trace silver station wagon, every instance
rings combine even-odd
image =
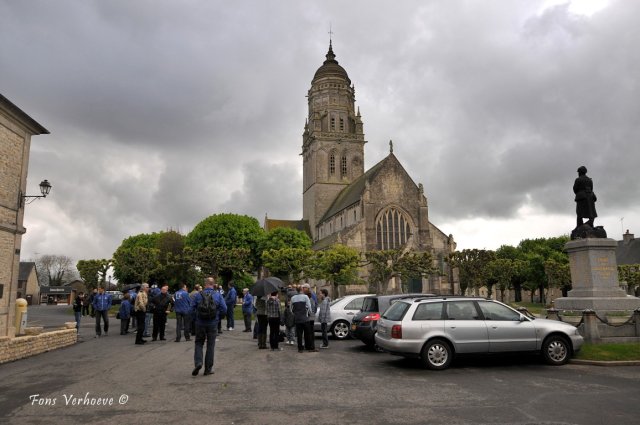
[[[561,365],[567,363],[573,353],[578,352],[583,343],[583,339],[574,326],[558,321],[530,318],[511,308],[497,301],[480,298],[445,296],[398,301],[386,310],[378,323],[375,339],[378,346],[389,353],[409,357],[419,357],[427,368],[439,370],[448,368],[456,354],[504,353],[509,352],[540,352],[546,362],[552,365]]]

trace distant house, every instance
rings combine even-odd
[[[80,279],[76,279],[72,281],[64,284],[63,286],[72,288],[73,293],[72,294],[72,298],[71,302],[74,302],[73,301],[78,294],[82,293],[86,294],[88,291],[87,292],[87,287],[84,281]]]
[[[20,262],[19,267],[17,298],[25,298],[29,305],[40,303],[40,285],[38,281],[38,277],[35,262]]]
[[[640,264],[640,240],[637,240],[634,238],[634,234],[629,233],[628,229],[624,235],[623,233],[623,240],[618,241],[618,245],[616,249],[616,256],[617,264]]]

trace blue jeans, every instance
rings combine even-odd
[[[226,318],[227,322],[227,328],[234,328],[234,311],[235,305],[236,304],[232,303],[230,304],[226,304],[227,308],[227,314]]]
[[[196,336],[195,340],[194,363],[196,367],[203,365],[203,347],[206,339],[206,351],[204,363],[205,372],[213,370],[215,342],[217,334],[217,323],[214,322],[207,324],[196,323]]]
[[[76,328],[79,333],[79,328],[82,315],[82,311],[75,311],[74,313],[76,324]]]
[[[143,335],[144,337],[148,337],[150,336],[149,332],[151,327],[151,321],[153,317],[153,313],[146,312],[145,317],[144,331]]]

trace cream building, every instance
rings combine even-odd
[[[18,287],[21,242],[22,236],[26,230],[23,226],[24,205],[22,195],[26,192],[27,176],[31,139],[31,135],[50,134],[47,130],[2,95],[0,95],[0,337],[5,336],[13,337],[15,333],[14,321],[15,311],[15,303]]]
[[[415,183],[394,154],[391,141],[389,154],[368,170],[364,170],[364,151],[365,139],[362,116],[355,104],[355,89],[345,69],[338,63],[330,42],[327,58],[314,74],[308,94],[308,116],[304,127],[302,148],[303,168],[303,220],[299,222],[266,219],[265,228],[284,226],[308,229],[316,250],[326,248],[336,243],[344,244],[364,253],[372,250],[403,249],[409,248],[421,252],[431,252],[441,275],[408,282],[409,292],[452,294],[458,292],[457,279],[444,260],[456,247],[453,236],[444,233],[429,221],[429,208],[423,185]],[[392,282],[391,289],[397,290],[397,282]]]

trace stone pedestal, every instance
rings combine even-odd
[[[556,299],[554,303],[556,308],[564,310],[581,310],[590,309],[599,312],[617,310],[634,310],[640,307],[640,298],[628,296],[624,290],[620,288],[618,281],[617,264],[615,255],[617,244],[615,240],[607,238],[589,238],[572,240],[565,245],[565,250],[569,255],[572,284],[572,290],[568,292],[568,296]]]

